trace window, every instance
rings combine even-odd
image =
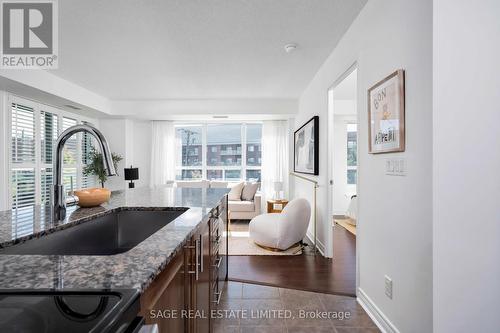
[[[347,184],[352,185],[357,184],[357,124],[347,124]]]
[[[40,128],[41,150],[41,172],[41,204],[46,204],[50,203],[51,187],[53,183],[52,162],[52,152],[53,146],[58,136],[59,130],[58,115],[45,111],[40,111]]]
[[[78,137],[81,134],[74,135],[67,140],[63,149],[63,183],[66,189],[70,190],[72,185],[74,189],[76,189],[77,173],[77,149]],[[71,118],[63,117],[63,131],[77,124],[77,120]]]
[[[11,144],[11,196],[13,208],[20,208],[32,205],[36,203],[35,188],[36,184],[35,173],[36,166],[35,145],[36,140],[35,135],[35,112],[33,108],[15,103],[13,103],[11,109],[11,133],[12,137]]]
[[[218,166],[236,166],[241,167],[241,160],[242,154],[241,150],[242,144],[242,139],[241,124],[209,124],[207,127],[207,147],[209,151],[207,155],[209,162],[207,167]],[[213,152],[213,148],[215,148],[216,152]],[[212,163],[214,159],[216,163]]]
[[[53,173],[52,166],[53,158],[52,148],[59,134],[64,129],[81,122],[78,118],[56,109],[16,97],[11,97],[11,115],[10,119],[11,131],[11,152],[10,174],[11,184],[10,189],[11,207],[15,210],[20,210],[35,204],[49,204],[53,180]],[[82,163],[87,157],[77,155],[88,151],[79,145],[81,141],[81,135],[75,135],[66,143],[63,153],[63,176],[64,184],[67,191],[72,178],[74,188],[87,187],[95,180],[90,176],[87,183],[81,174]],[[86,142],[87,147],[91,144]]]
[[[87,176],[83,175],[83,168],[91,163],[90,154],[93,149],[97,143],[91,134],[85,132],[82,133],[81,150],[81,170],[80,168],[81,186],[83,188],[89,188],[97,186],[97,178],[94,176]],[[93,124],[84,121],[83,123],[86,124],[93,125]]]
[[[202,126],[197,125],[195,126],[185,126],[176,128],[176,164],[177,168],[176,173],[176,179],[181,180],[190,180],[201,179],[203,173],[201,168],[202,164]]]
[[[247,144],[246,157],[246,163],[247,167],[245,180],[249,181],[261,182],[261,152],[262,130],[262,124],[249,124],[246,128],[246,140]]]
[[[229,181],[245,179],[260,181],[260,173],[262,124],[211,123],[199,125],[176,125],[176,139],[177,145],[176,152],[176,179],[181,180],[203,179],[212,180],[225,180]]]

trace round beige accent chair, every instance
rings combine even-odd
[[[303,240],[306,234],[311,215],[311,207],[308,201],[302,198],[298,198],[289,202],[281,213],[274,213],[264,214],[254,217],[249,224],[249,233],[254,242],[261,246],[281,250],[286,250],[298,242]]]

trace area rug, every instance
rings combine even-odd
[[[291,248],[285,251],[274,251],[268,250],[257,245],[253,241],[249,236],[248,228],[248,224],[244,225],[240,224],[231,224],[231,229],[228,236],[229,254],[231,256],[253,255],[260,256],[289,256],[298,255],[302,254],[302,246],[298,245]]]

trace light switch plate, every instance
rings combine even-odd
[[[406,159],[402,158],[398,158],[396,159],[386,159],[385,164],[385,173],[386,175],[395,176],[406,176],[407,174],[407,166]]]
[[[384,276],[385,282],[385,293],[388,298],[392,299],[393,295],[393,283],[391,278],[386,275]]]

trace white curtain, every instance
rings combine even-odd
[[[262,131],[262,156],[261,187],[265,199],[269,199],[273,198],[274,193],[274,182],[283,182],[283,189],[286,193],[288,186],[289,144],[289,130],[288,121],[264,121]]]
[[[164,185],[171,181],[175,181],[175,129],[172,121],[152,121],[152,143],[151,166],[151,178],[150,185],[151,187]]]

